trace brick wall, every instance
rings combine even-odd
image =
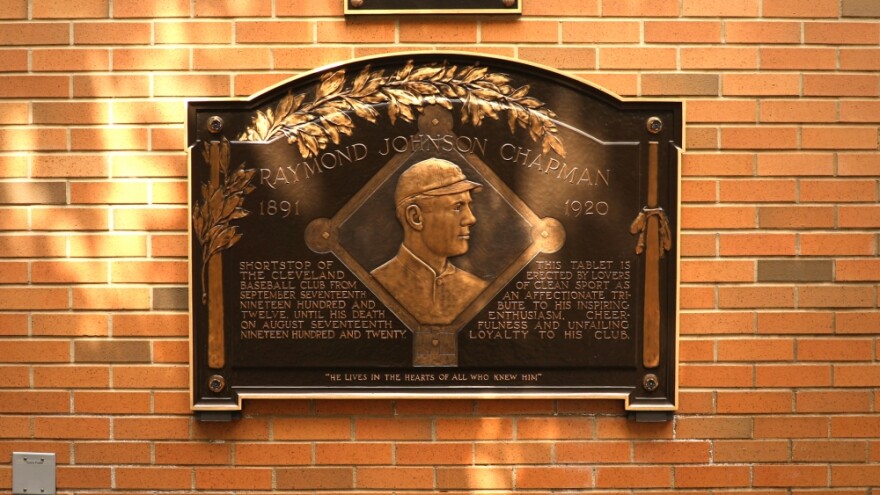
[[[262,492],[512,491],[526,493],[585,488],[601,493],[868,495],[880,482],[879,244],[880,3],[875,0],[524,0],[523,17],[343,19],[341,0],[4,0],[0,25],[0,492],[10,491],[10,451],[49,451],[58,454],[58,488],[63,493]],[[625,96],[680,97],[687,99],[687,150],[682,167],[681,409],[672,423],[635,425],[625,419],[621,403],[596,401],[258,401],[245,404],[245,419],[231,424],[196,423],[188,411],[186,172],[183,119],[185,98],[245,95],[320,64],[385,52],[438,48],[504,55],[564,69]]]

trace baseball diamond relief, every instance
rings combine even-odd
[[[632,411],[672,411],[677,403],[677,366],[679,155],[683,141],[682,102],[626,100],[558,72],[518,61],[470,54],[430,52],[363,59],[322,69],[290,80],[246,100],[203,100],[189,103],[191,250],[191,368],[193,408],[203,417],[229,415],[250,398],[417,397],[481,397],[620,398]]]

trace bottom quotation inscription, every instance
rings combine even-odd
[[[543,397],[620,398],[630,410],[674,411],[677,399],[678,190],[683,107],[677,102],[626,101],[552,70],[509,60],[462,54],[425,53],[360,60],[293,79],[247,101],[191,101],[188,116],[192,226],[191,288],[193,407],[196,411],[238,411],[244,399],[291,397]]]

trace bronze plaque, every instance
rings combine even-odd
[[[681,101],[627,101],[553,70],[516,61],[465,54],[432,52],[371,58],[322,69],[286,82],[246,100],[191,101],[188,110],[188,141],[190,153],[192,384],[194,410],[239,410],[244,397],[498,397],[621,398],[629,410],[674,410],[677,400],[678,185],[683,113]]]
[[[521,14],[521,0],[342,0],[344,7],[345,15],[392,14]]]

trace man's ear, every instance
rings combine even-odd
[[[404,212],[404,216],[407,224],[415,231],[420,231],[424,228],[423,220],[423,216],[421,210],[419,206],[415,204],[412,204],[407,206]]]

